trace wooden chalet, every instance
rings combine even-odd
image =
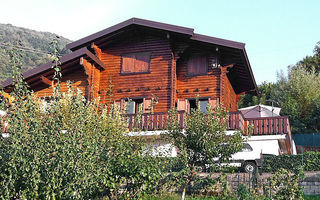
[[[122,107],[129,98],[127,113],[129,118],[129,125],[131,129],[135,114],[139,107],[143,107],[144,119],[140,127],[146,130],[158,130],[164,128],[164,120],[167,112],[170,108],[177,107],[181,116],[181,126],[183,126],[183,115],[196,107],[195,100],[197,94],[199,97],[201,110],[205,111],[208,104],[214,106],[219,103],[223,104],[230,112],[228,129],[233,130],[246,127],[250,123],[254,124],[254,135],[287,134],[291,143],[291,136],[288,117],[278,117],[254,119],[244,119],[237,110],[237,104],[240,94],[249,93],[257,95],[258,91],[245,48],[245,44],[237,42],[194,33],[194,29],[135,18],[128,20],[66,45],[73,52],[61,58],[62,80],[62,91],[67,91],[66,81],[71,80],[74,86],[80,89],[88,100],[99,97],[102,103],[108,103],[108,90],[112,83],[113,101]],[[53,75],[51,63],[47,63],[24,73],[25,80],[39,97],[44,97],[52,95],[51,83]],[[10,90],[12,79],[8,79],[2,84],[6,91]],[[152,113],[150,106],[155,97],[157,102]]]

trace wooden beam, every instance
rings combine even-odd
[[[49,80],[49,79],[44,76],[40,76],[41,81],[46,84],[50,86],[52,86],[52,81]]]
[[[100,48],[93,42],[91,44],[91,48],[95,51],[95,55],[101,60],[101,56],[102,52]]]

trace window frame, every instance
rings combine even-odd
[[[120,75],[124,75],[141,74],[146,74],[151,73],[151,58],[152,52],[132,52],[134,53],[129,53],[121,54],[121,61],[120,66],[121,64],[120,71]],[[149,58],[148,65],[148,69],[147,71],[137,72],[124,72],[123,69],[123,56],[127,56],[128,55],[147,55]]]
[[[209,58],[208,58],[209,56],[205,54],[192,54],[188,57],[187,62],[187,76],[191,77],[196,76],[201,76],[208,75],[209,69]],[[204,56],[206,61],[206,72],[204,73],[196,74],[190,73],[189,66],[190,68],[189,60],[190,62],[190,59],[194,56]]]
[[[188,100],[189,107],[187,111],[189,114],[191,112],[190,101],[191,99],[191,101],[195,101],[198,99],[196,98],[186,98],[187,102]],[[211,97],[212,96],[208,97],[199,97],[198,100],[201,101],[206,101],[207,99],[208,103],[208,106],[210,104],[209,100]],[[202,113],[204,113],[203,111]],[[207,112],[208,114],[208,111]]]

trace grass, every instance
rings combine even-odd
[[[180,200],[181,198],[182,197],[178,194],[162,194],[164,195],[152,196],[147,196],[142,200]],[[218,198],[210,197],[202,197],[198,196],[200,197],[186,197],[186,200],[219,200]],[[313,195],[309,196],[304,196],[304,199],[307,200],[320,200],[320,195]]]
[[[314,195],[306,196],[305,194],[304,199],[307,200],[320,200],[320,195]]]

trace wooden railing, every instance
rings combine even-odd
[[[149,131],[164,130],[166,127],[167,120],[168,114],[167,112],[159,112],[157,113],[152,113],[154,114],[149,113],[141,114],[143,115],[129,114],[127,115],[128,119],[129,130],[132,131],[142,130],[143,131]],[[178,118],[180,127],[183,128],[184,126],[184,112],[182,111],[178,111]]]
[[[244,130],[247,131],[250,129],[250,125],[252,128],[252,135],[265,135],[284,134],[288,134],[290,131],[289,120],[288,116],[274,116],[276,117],[272,117],[252,118],[246,118],[244,121]]]
[[[265,135],[286,134],[290,133],[289,120],[287,116],[268,117],[258,118],[247,118],[246,120],[240,112],[230,112],[229,117],[227,123],[227,130],[236,130],[240,129],[244,131],[245,134],[250,131],[252,135]],[[148,113],[140,115],[132,114],[125,115],[128,117],[129,131],[136,131],[140,130],[142,131],[146,131],[165,130],[168,116],[168,112],[160,112],[158,113]],[[185,112],[179,110],[178,114],[178,118],[180,127],[184,129],[185,121]]]

